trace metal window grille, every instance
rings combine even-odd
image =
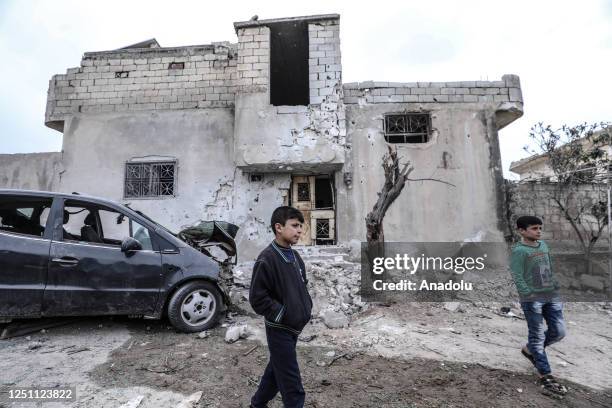
[[[146,197],[154,197],[175,196],[175,190],[176,162],[159,162],[155,163],[126,163],[125,186],[125,198]]]
[[[297,188],[298,201],[310,201],[310,187],[309,183],[298,183]]]
[[[316,238],[319,239],[327,239],[331,238],[330,235],[330,220],[328,219],[316,219]]]
[[[429,113],[405,113],[403,114],[391,114],[385,115],[384,125],[385,127],[385,140],[389,143],[428,143],[431,132],[431,119]]]

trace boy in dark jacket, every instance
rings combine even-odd
[[[271,219],[271,227],[275,234],[275,238],[271,244],[260,253],[254,265],[250,289],[249,300],[255,312],[265,317],[266,333],[270,358],[257,390],[251,401],[251,408],[263,408],[280,390],[284,406],[291,408],[304,406],[305,393],[302,384],[296,353],[296,345],[298,336],[311,317],[312,301],[306,286],[307,282],[304,263],[299,254],[290,247],[297,243],[302,233],[303,214],[293,207],[283,206],[274,210]]]

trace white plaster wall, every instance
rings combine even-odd
[[[385,241],[460,241],[480,234],[480,239],[492,241],[503,240],[503,235],[499,228],[498,207],[500,203],[496,183],[496,173],[499,168],[499,150],[496,130],[487,126],[486,114],[482,107],[475,104],[424,104],[419,107],[432,112],[433,139],[428,144],[396,144],[402,162],[410,161],[415,169],[410,175],[411,179],[436,178],[455,185],[455,187],[431,181],[418,181],[408,182],[398,199],[391,205],[384,222]],[[384,180],[381,160],[387,149],[383,131],[384,113],[403,111],[407,105],[391,104],[347,105],[348,140],[352,142],[351,157],[353,172],[353,187],[348,191],[343,183],[339,192],[339,227],[340,239],[344,241],[352,239],[365,240],[365,216],[372,209]],[[446,152],[446,166],[442,158]]]
[[[234,176],[234,167],[232,157],[233,119],[232,111],[227,109],[207,109],[158,112],[96,114],[92,115],[75,115],[66,121],[64,137],[64,172],[61,177],[60,190],[64,192],[76,191],[131,204],[164,225],[175,231],[204,219],[221,219],[231,221],[231,186]],[[133,157],[160,156],[175,157],[178,161],[176,197],[139,199],[133,198],[123,199],[125,163]]]

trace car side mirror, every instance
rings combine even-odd
[[[143,249],[142,244],[137,240],[131,237],[126,237],[122,242],[121,247],[121,251],[125,253],[141,250]]]

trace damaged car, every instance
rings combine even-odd
[[[67,316],[126,315],[157,319],[166,316],[173,326],[182,332],[196,332],[212,328],[229,305],[228,288],[232,284],[231,269],[237,258],[235,236],[239,227],[226,222],[206,221],[175,234],[136,209],[108,200],[75,193],[70,194],[16,190],[0,190],[0,318],[2,322],[26,318]]]

